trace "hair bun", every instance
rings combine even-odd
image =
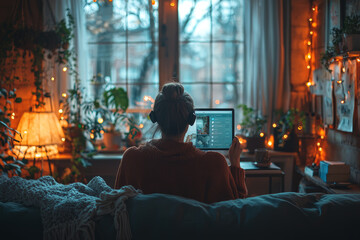
[[[162,94],[163,94],[165,98],[174,100],[179,98],[179,97],[183,96],[184,92],[184,88],[181,84],[174,82],[173,83],[169,83],[164,85],[162,89]]]

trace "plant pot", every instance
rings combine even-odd
[[[105,132],[103,135],[103,142],[105,146],[106,147],[102,150],[109,151],[117,151],[121,149],[122,137],[122,136],[121,132]]]
[[[346,51],[359,51],[360,49],[360,34],[347,34],[349,35],[345,35],[344,39],[344,43]]]
[[[261,148],[265,148],[265,137],[256,136],[254,137],[246,137],[246,142],[247,148],[250,154],[254,154],[255,150],[256,149]]]

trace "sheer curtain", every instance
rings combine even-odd
[[[67,19],[67,9],[69,9],[69,13],[73,16],[75,24],[73,31],[74,37],[70,45],[70,49],[75,49],[72,54],[76,54],[77,58],[77,70],[79,74],[79,78],[81,81],[81,86],[84,92],[87,92],[87,83],[90,77],[89,70],[89,59],[87,46],[86,31],[84,8],[84,2],[81,0],[44,0],[43,9],[44,7],[44,21],[45,25],[53,25],[55,21],[57,23],[63,19]],[[69,76],[68,72],[62,72],[63,66],[58,67],[55,63],[55,81],[56,85],[54,91],[54,101],[59,102],[62,93],[67,92],[67,90],[73,87],[74,81],[74,76]]]
[[[289,16],[288,1],[284,0],[245,0],[244,32],[245,40],[245,65],[244,88],[243,97],[244,95],[244,104],[252,107],[258,110],[259,114],[266,115],[268,120],[266,132],[270,134],[270,129],[274,116],[274,110],[277,109],[287,110],[289,108],[290,94],[289,63]]]

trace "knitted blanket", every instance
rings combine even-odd
[[[0,175],[0,201],[5,202],[16,202],[24,205],[37,207],[40,209],[44,231],[43,235],[44,239],[94,239],[95,221],[96,217],[108,214],[114,215],[114,223],[117,234],[117,239],[131,239],[131,232],[126,207],[124,201],[130,197],[136,196],[140,192],[131,186],[125,186],[118,190],[114,190],[108,186],[101,177],[95,177],[86,185],[82,183],[74,183],[67,185],[57,183],[53,177],[45,176],[37,180],[28,180],[18,177],[9,178],[4,175]]]

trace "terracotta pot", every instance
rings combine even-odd
[[[121,132],[105,132],[103,135],[103,142],[105,146],[106,147],[102,150],[111,151],[116,151],[121,149],[122,140],[122,136]]]

